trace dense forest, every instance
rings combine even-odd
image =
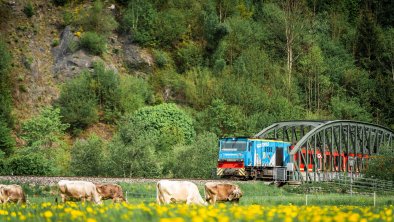
[[[229,136],[250,136],[276,121],[303,119],[321,120],[346,119],[374,123],[394,129],[394,2],[389,0],[196,0],[122,0],[94,1],[82,0],[22,1],[18,3],[6,0],[0,0],[1,12],[7,19],[1,19],[0,48],[0,170],[2,174],[25,175],[65,175],[151,177],[209,177],[217,164],[217,138]],[[18,58],[35,50],[22,48],[23,40],[17,34],[29,32],[31,36],[48,35],[51,39],[45,42],[54,51],[63,47],[65,30],[71,30],[73,40],[69,41],[64,53],[71,55],[82,52],[96,59],[90,68],[81,70],[74,76],[45,84],[57,90],[56,96],[51,97],[43,95],[35,103],[29,96],[35,82],[27,79],[34,74],[35,55]],[[121,41],[141,49],[153,62],[147,66],[136,66],[123,61],[128,55],[123,47],[116,46]],[[56,28],[46,33],[34,23],[51,13],[56,17],[52,22]],[[18,8],[26,25],[13,27],[13,18],[7,8]],[[20,97],[34,104],[27,110]],[[108,131],[104,137],[100,127]],[[53,70],[50,79],[57,78]],[[50,54],[52,61],[56,55]]]

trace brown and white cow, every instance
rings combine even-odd
[[[112,202],[119,202],[123,201],[127,202],[124,197],[123,194],[122,187],[116,184],[97,184],[96,182],[96,188],[98,192],[102,198],[102,200],[112,199]]]
[[[101,197],[99,193],[97,192],[96,185],[91,182],[85,181],[76,181],[62,180],[58,182],[61,197],[63,202],[65,202],[68,198],[72,198],[84,201],[92,201],[97,204],[101,204]]]
[[[225,202],[227,201],[234,202],[238,203],[243,194],[241,190],[238,185],[235,185],[230,183],[208,182],[205,185],[205,198],[207,202],[211,204],[215,204],[218,201]]]
[[[26,198],[23,190],[21,186],[15,184],[9,185],[2,185],[1,183],[0,188],[0,202],[3,203],[13,202],[16,203],[26,203]]]
[[[197,187],[194,183],[187,181],[180,181],[160,180],[157,184],[157,203],[161,205],[161,204],[180,203],[192,204],[201,205],[207,205],[205,201],[202,198]]]

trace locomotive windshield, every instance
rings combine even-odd
[[[221,150],[224,151],[246,151],[247,145],[247,141],[225,141],[223,142],[222,143]]]

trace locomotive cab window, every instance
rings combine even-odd
[[[247,141],[226,141],[222,143],[222,145],[221,150],[226,151],[246,151],[247,147]]]

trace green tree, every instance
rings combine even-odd
[[[201,66],[203,61],[203,57],[202,50],[199,45],[193,42],[189,41],[190,42],[184,42],[181,44],[179,46],[176,53],[176,62],[179,72],[183,73],[184,72],[189,70],[195,67]]]
[[[20,175],[31,176],[33,175],[38,176],[51,175],[52,173],[52,168],[49,164],[47,160],[41,155],[36,153],[31,153],[27,155],[18,154],[11,157],[7,160],[7,169],[11,175]]]
[[[360,105],[355,99],[350,99],[338,97],[333,97],[331,100],[331,110],[334,116],[338,119],[344,119],[357,120],[362,121],[369,122],[373,119],[372,118],[371,114],[362,107]]]
[[[322,87],[330,87],[329,83],[324,84],[324,73],[326,68],[323,55],[321,49],[316,45],[312,45],[307,53],[302,56],[300,60],[300,68],[304,78],[303,82],[303,86],[305,95],[305,104],[307,104],[306,108],[312,111],[318,111],[325,105],[324,102],[327,101],[327,95],[324,95],[324,92],[328,90]],[[327,79],[328,83],[331,80]],[[327,107],[327,103],[325,107]]]
[[[142,78],[126,75],[128,76],[121,76],[120,85],[120,108],[121,112],[127,115],[132,113],[141,108],[147,104],[153,103],[153,92],[148,82]]]
[[[175,178],[211,178],[214,172],[216,175],[216,168],[218,156],[218,139],[216,135],[212,133],[204,132],[198,135],[195,142],[188,146],[184,147],[183,146],[174,148],[174,152],[172,154],[174,158],[171,162],[173,164],[171,171]]]
[[[185,16],[183,11],[173,8],[168,10],[164,11],[158,13],[158,18],[154,24],[155,36],[159,45],[160,45],[164,48],[175,45],[179,41],[181,40],[182,36],[188,32],[188,28],[186,23]]]
[[[0,153],[2,153],[0,156],[4,155],[8,156],[13,153],[13,152],[15,145],[15,141],[13,137],[11,135],[11,131],[8,127],[6,122],[4,122],[0,117]]]
[[[393,148],[391,147],[381,147],[381,148],[378,152],[380,153],[379,154],[372,156],[368,160],[368,167],[365,172],[365,176],[367,177],[371,177],[377,179],[387,180],[394,181],[394,159]]]
[[[185,113],[182,109],[178,108],[175,104],[160,104],[160,105],[149,107],[144,107],[136,111],[126,123],[126,127],[120,129],[121,134],[125,141],[129,138],[133,138],[127,134],[129,134],[127,125],[137,125],[142,127],[141,131],[142,130],[147,131],[157,132],[157,135],[164,135],[171,136],[172,129],[181,132],[179,135],[183,138],[178,138],[178,141],[184,141],[187,143],[193,142],[195,135],[193,119]],[[166,134],[166,132],[170,132],[170,134]]]
[[[26,146],[17,150],[18,161],[23,156],[27,156],[34,153],[45,159],[44,166],[50,168],[44,174],[59,175],[67,175],[69,168],[69,154],[67,145],[64,141],[65,130],[70,126],[61,122],[60,108],[45,107],[41,110],[40,114],[22,123],[21,130],[21,136],[26,142]],[[30,161],[36,160],[36,158]],[[36,167],[42,167],[40,165]]]
[[[144,0],[138,0],[136,1],[131,1],[128,6],[126,10],[122,19],[121,28],[124,32],[131,33],[134,41],[143,45],[150,45],[154,44],[155,40],[155,30],[154,26],[157,19],[158,19],[158,15],[156,10],[150,1]]]
[[[60,109],[58,108],[47,107],[42,109],[39,115],[30,119],[23,123],[21,128],[22,132],[21,137],[26,141],[26,145],[32,147],[48,148],[53,146],[54,143],[59,142],[64,134],[65,130],[69,127],[69,124],[63,124],[61,121]]]
[[[73,146],[71,150],[71,164],[70,162],[71,169],[70,169],[73,174],[79,176],[98,176],[104,174],[104,164],[108,161],[105,161],[105,157],[104,153],[105,145],[103,141],[97,136],[93,135],[86,140],[82,139],[77,140]]]
[[[105,69],[104,64],[102,63],[94,63],[94,70],[92,74],[89,79],[91,89],[94,93],[101,111],[102,110],[105,111],[104,121],[111,122],[117,119],[120,114],[120,104],[121,96],[120,81],[119,76],[114,71],[109,69]]]
[[[205,68],[194,68],[186,73],[184,77],[184,91],[186,99],[193,107],[199,110],[207,106],[211,103],[212,98],[215,94],[215,84],[216,82],[214,77],[210,70]]]
[[[238,106],[233,106],[226,104],[223,100],[215,99],[209,107],[202,113],[198,119],[200,123],[202,123],[204,130],[206,130],[214,133],[220,137],[229,136],[233,136],[239,133],[240,126],[242,122],[243,118],[243,114]]]
[[[162,175],[161,172],[162,171],[160,158],[155,153],[156,135],[149,132],[142,131],[138,125],[128,125],[127,128],[129,138],[125,138],[124,135],[116,135],[110,144],[109,143],[110,163],[111,171],[113,175],[125,177],[158,177]]]
[[[382,48],[381,41],[380,33],[378,28],[374,19],[374,15],[369,10],[364,10],[361,14],[361,18],[358,24],[357,29],[357,35],[355,53],[355,57],[356,61],[359,66],[368,70],[374,75],[376,75],[376,72],[379,66],[380,61],[379,61]]]
[[[69,81],[63,86],[58,102],[61,111],[62,121],[69,124],[72,129],[80,129],[84,128],[89,125],[98,121],[98,116],[97,99],[94,92],[90,89],[90,78],[88,72],[82,72],[79,76],[74,79]]]

